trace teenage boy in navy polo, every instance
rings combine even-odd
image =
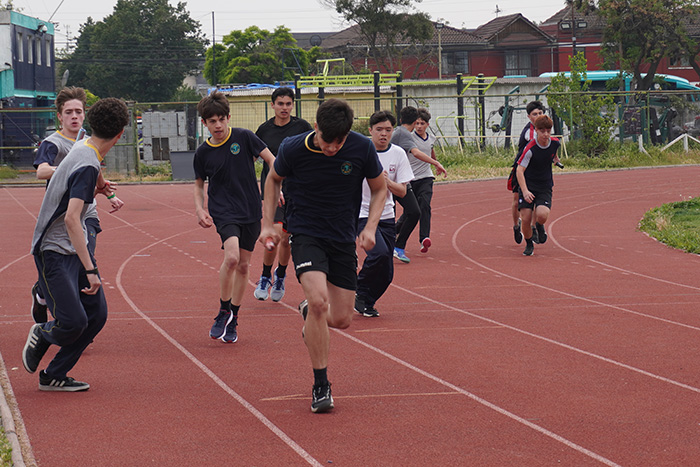
[[[45,323],[39,323],[32,326],[22,354],[23,365],[28,372],[34,373],[51,344],[61,347],[46,369],[41,371],[39,377],[39,389],[45,391],[84,391],[90,388],[88,383],[74,380],[66,375],[75,365],[83,352],[104,326],[107,318],[107,305],[95,259],[88,249],[88,232],[85,225],[86,212],[96,193],[101,161],[118,140],[129,122],[129,112],[123,101],[113,98],[107,98],[99,101],[91,107],[87,115],[92,132],[90,137],[75,143],[66,157],[58,166],[52,176],[42,203],[33,237],[31,250],[38,270],[41,289],[46,292],[45,297],[55,319]]]
[[[197,108],[203,123],[212,136],[196,150],[193,163],[195,175],[194,201],[199,225],[205,228],[215,227],[221,239],[224,258],[219,270],[220,306],[209,333],[211,339],[220,339],[227,343],[237,342],[238,314],[248,280],[250,260],[256,241],[260,232],[261,200],[254,167],[255,160],[260,157],[268,164],[273,164],[274,157],[265,144],[251,130],[229,127],[230,111],[228,100],[222,93],[215,91],[200,101]],[[208,203],[205,209],[204,181],[208,181]]]
[[[286,228],[286,205],[284,199],[284,186],[283,195],[275,213],[275,226],[279,231],[281,238],[278,248],[271,250],[265,249],[263,256],[263,270],[254,292],[254,297],[259,300],[267,300],[268,297],[278,303],[285,295],[285,285],[286,271],[291,255]],[[311,125],[305,120],[291,115],[294,102],[294,91],[287,87],[281,87],[273,91],[271,106],[275,116],[261,124],[255,133],[262,141],[266,143],[272,154],[276,156],[280,145],[286,137],[308,132],[312,130]],[[261,175],[261,188],[264,196],[264,186],[269,169],[268,165],[264,163]],[[273,277],[272,268],[276,256],[278,260],[278,264]]]
[[[357,236],[359,245],[367,251],[374,247],[376,230],[386,198],[386,184],[376,150],[370,139],[350,130],[353,123],[353,111],[346,102],[338,99],[329,99],[319,106],[316,116],[315,131],[286,139],[282,144],[266,181],[263,224],[260,241],[267,248],[274,248],[281,238],[273,223],[283,179],[289,196],[287,200],[287,222],[296,274],[306,298],[298,307],[305,321],[302,334],[310,356],[314,375],[311,410],[316,413],[331,410],[334,406],[327,374],[330,335],[329,327],[344,329],[351,325],[357,279],[356,229],[361,199],[363,182],[366,178],[372,193],[366,227]]]

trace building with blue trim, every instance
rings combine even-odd
[[[4,10],[0,12],[0,163],[27,166],[25,159],[33,158],[33,147],[46,136],[47,128],[52,127],[54,120],[54,112],[38,111],[32,109],[53,107],[56,95],[55,84],[54,27],[52,23],[28,16],[15,11]]]

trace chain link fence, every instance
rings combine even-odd
[[[520,132],[527,123],[526,104],[534,100],[541,100],[555,120],[554,133],[566,142],[577,139],[577,128],[566,119],[572,109],[554,113],[547,103],[547,78],[497,79],[485,90],[457,92],[458,86],[443,83],[403,83],[399,93],[395,86],[339,88],[303,88],[297,96],[295,114],[313,124],[317,107],[323,100],[334,97],[346,99],[354,110],[358,131],[366,129],[368,117],[376,110],[390,110],[397,113],[405,106],[424,107],[432,114],[429,131],[433,132],[442,147],[455,147],[466,153],[477,155],[488,146],[514,152]],[[197,114],[195,102],[175,103],[129,103],[133,119],[122,138],[105,160],[107,172],[128,175],[137,174],[143,165],[155,165],[171,162],[174,154],[191,166],[191,158],[195,149],[208,135]],[[604,111],[616,121],[611,139],[664,145],[683,135],[700,137],[700,95],[696,92],[670,91],[650,91],[646,92],[606,92],[588,94],[613,96],[615,106]],[[0,109],[0,163],[20,169],[31,170],[38,143],[56,129],[55,109],[49,108]],[[272,89],[242,90],[227,92],[231,107],[231,125],[256,130],[261,123],[274,116],[270,104]]]

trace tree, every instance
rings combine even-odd
[[[360,35],[368,46],[368,54],[377,66],[388,71],[403,71],[403,56],[409,52],[414,56],[423,55],[424,60],[428,54],[433,52],[431,47],[420,49],[427,41],[433,37],[434,27],[428,15],[422,12],[413,12],[412,0],[321,0],[325,4],[333,8],[349,22],[358,24]]]
[[[216,44],[214,48],[209,48],[206,52],[206,60],[204,68],[204,75],[210,83],[264,83],[271,84],[277,81],[286,80],[292,81],[295,73],[307,74],[311,62],[323,55],[317,46],[308,51],[299,48],[289,29],[283,26],[278,26],[272,33],[256,26],[251,26],[244,30],[235,30],[223,37],[223,44]],[[213,63],[212,58],[214,50],[216,54],[216,77],[213,76]]]
[[[552,79],[548,90],[547,101],[556,114],[566,122],[572,133],[579,135],[580,146],[582,151],[590,155],[602,154],[608,147],[612,137],[612,131],[615,125],[615,121],[611,114],[615,106],[613,97],[609,95],[596,95],[588,91],[591,81],[587,79],[587,62],[583,54],[580,52],[570,58],[570,76],[567,77],[565,73],[560,73]]]
[[[607,45],[603,50],[603,55],[609,68],[613,68],[617,64],[620,70],[630,72],[633,76],[632,89],[649,90],[654,82],[654,75],[663,58],[673,58],[687,54],[691,50],[693,62],[698,51],[696,43],[689,35],[686,25],[686,19],[695,17],[698,13],[698,0],[599,0],[599,13],[605,20],[603,43]]]
[[[165,101],[170,99],[186,75],[196,69],[201,60],[206,42],[200,30],[200,23],[192,19],[182,3],[172,6],[165,0],[118,0],[111,15],[98,23],[89,18],[81,27],[75,51],[66,58],[61,72],[66,69],[70,70],[70,84],[89,88],[102,97],[111,96],[140,101]]]

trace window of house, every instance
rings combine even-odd
[[[20,63],[24,61],[24,52],[23,41],[23,37],[22,33],[18,32],[17,31],[16,42],[17,59]]]
[[[516,50],[514,51],[507,51],[505,55],[505,68],[504,75],[517,75],[534,76],[534,70],[532,69],[531,50]]]
[[[687,56],[680,56],[676,57],[671,57],[669,61],[670,61],[670,67],[674,68],[678,68],[691,67],[690,62]]]
[[[33,63],[34,53],[34,42],[31,36],[27,36],[27,61],[30,65],[31,64]]]
[[[46,47],[45,48],[45,63],[47,67],[51,67],[51,62],[52,44],[50,38],[45,42]]]
[[[35,47],[36,53],[36,61],[38,66],[42,66],[42,58],[43,48],[41,42],[41,38],[37,37],[35,41],[36,43]]]
[[[443,75],[455,75],[459,73],[465,74],[469,74],[469,69],[468,52],[464,51],[443,53],[442,60]]]

